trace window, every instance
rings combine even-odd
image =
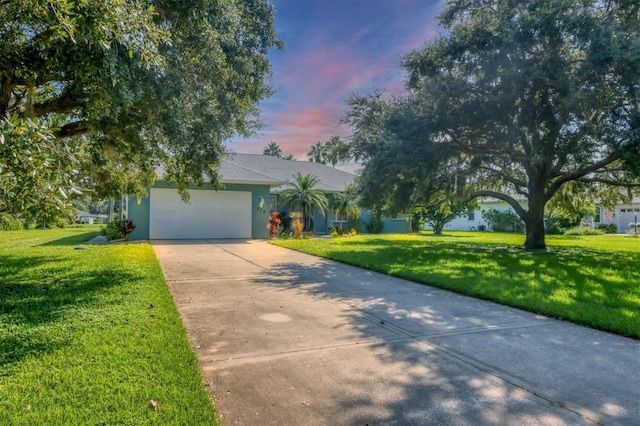
[[[596,209],[595,219],[594,217],[594,222],[598,223],[601,222],[601,209],[602,208],[598,207]]]
[[[469,211],[468,214],[468,221],[474,221],[475,219],[475,211]]]
[[[338,211],[334,211],[334,216],[333,221],[336,222],[346,221],[348,219],[344,216],[341,216]]]
[[[270,211],[273,211],[271,212],[278,210],[277,197],[278,196],[273,194],[271,195],[270,196]]]

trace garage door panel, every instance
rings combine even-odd
[[[178,194],[176,190],[152,188],[150,202],[150,239],[183,239],[206,238],[251,238],[251,226],[252,216],[250,192],[236,191],[190,190],[191,203],[184,203]]]

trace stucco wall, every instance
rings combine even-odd
[[[268,239],[268,231],[266,227],[269,215],[269,199],[270,187],[266,185],[227,184],[219,191],[244,191],[251,192],[252,206],[252,238],[257,239]],[[149,239],[150,205],[150,198],[147,196],[139,201],[134,197],[129,197],[129,205],[128,218],[134,222],[136,228],[130,236],[130,240],[144,240]],[[177,189],[177,185],[169,185],[163,181],[157,181],[153,187],[156,188],[173,188]],[[190,185],[188,189],[199,190],[214,190],[205,186],[199,187],[195,185]],[[263,209],[259,209],[260,197],[264,197],[265,205]],[[149,194],[149,187],[147,191]]]

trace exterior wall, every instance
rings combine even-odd
[[[611,211],[612,220],[608,220],[603,210],[599,207],[595,218],[588,217],[584,218],[584,222],[591,223],[595,229],[601,224],[613,224],[617,226],[617,233],[625,233],[633,229],[628,224],[637,222],[640,218],[640,200],[635,200],[630,204],[621,204]],[[444,230],[460,231],[464,231],[472,229],[478,230],[480,226],[486,226],[488,231],[488,226],[482,215],[483,210],[495,209],[499,211],[513,211],[510,205],[501,201],[493,201],[489,202],[479,202],[479,207],[474,212],[474,219],[469,221],[468,214],[455,219],[445,226]],[[432,229],[429,225],[425,225],[426,230]],[[526,204],[521,204],[526,208]]]
[[[269,214],[269,199],[270,187],[267,185],[257,185],[227,184],[219,191],[244,191],[251,192],[252,204],[252,239],[268,239],[268,234],[267,225]],[[150,205],[150,196],[144,197],[139,203],[135,196],[129,197],[129,205],[128,218],[134,222],[136,228],[130,236],[130,240],[144,240],[149,239]],[[163,181],[159,181],[154,184],[153,188],[178,188],[174,185],[169,185]],[[199,187],[191,184],[188,189],[195,190],[208,190],[206,186]],[[262,196],[266,204],[263,209],[259,209],[259,204]],[[150,188],[147,188],[148,194]]]
[[[395,234],[397,233],[402,234],[411,232],[411,223],[410,219],[406,218],[391,218],[383,217],[383,225],[382,234]],[[361,215],[361,220],[363,223],[363,232],[367,234],[367,224],[371,223],[372,214],[370,211],[363,209]]]
[[[616,206],[615,210],[610,211],[611,215],[611,220],[608,220],[603,210],[599,206],[595,218],[586,218],[592,220],[594,227],[596,227],[601,224],[612,224],[616,225],[618,233],[625,233],[633,229],[633,228],[628,225],[631,223],[636,223],[640,218],[640,202],[638,203],[634,202],[633,204],[625,204]]]
[[[469,220],[469,215],[465,215],[457,218],[445,225],[444,230],[458,231],[477,230],[484,228],[488,230],[489,228],[487,223],[484,219],[482,212],[484,210],[494,209],[502,212],[513,211],[512,207],[504,201],[489,201],[487,202],[479,202],[478,208],[473,213],[473,219]],[[425,224],[425,230],[432,230],[431,226]]]

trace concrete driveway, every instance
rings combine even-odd
[[[517,425],[640,424],[640,342],[482,301],[269,245],[266,241],[206,240],[198,241],[153,241],[153,245],[201,366],[206,384],[224,425]]]

